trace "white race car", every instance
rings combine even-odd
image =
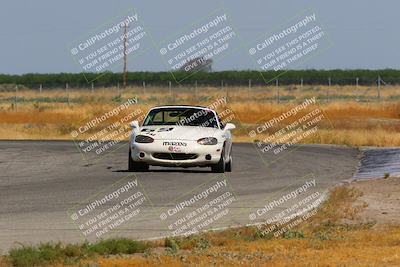
[[[150,165],[157,166],[178,167],[211,167],[212,171],[220,173],[232,170],[232,145],[231,130],[235,129],[235,125],[231,123],[223,125],[215,111],[205,107],[189,106],[159,106],[151,109],[144,120],[143,124],[140,128],[138,121],[131,122],[132,131],[129,152],[129,171],[147,171]]]

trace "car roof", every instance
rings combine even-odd
[[[201,106],[184,105],[163,105],[161,106],[156,106],[150,109],[150,110],[164,108],[189,108],[204,109],[209,110],[214,112],[215,111],[207,107]]]
[[[207,107],[200,106],[184,105],[163,105],[161,106],[156,106],[152,108],[148,111],[148,115],[149,114],[151,110],[157,109],[168,108],[189,108],[204,109],[210,111],[214,114],[214,116],[218,117],[217,112]],[[221,129],[221,125],[222,125],[219,119],[217,121],[218,125],[218,128]]]

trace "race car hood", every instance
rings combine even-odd
[[[223,131],[219,129],[210,127],[183,126],[176,126],[172,125],[170,126],[146,126],[140,127],[140,131],[138,134],[150,136],[156,140],[190,140],[195,141],[201,138],[210,137],[214,137],[218,139],[221,135]]]

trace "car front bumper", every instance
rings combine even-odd
[[[152,143],[131,143],[131,156],[134,161],[141,162],[156,166],[168,166],[172,167],[177,166],[187,167],[196,166],[209,166],[215,164],[220,160],[223,144],[219,143],[215,145],[201,145],[196,142],[198,141],[166,140],[156,140]],[[166,145],[166,143],[171,143],[174,142],[184,142],[187,146],[180,146]]]

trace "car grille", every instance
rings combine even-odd
[[[195,159],[199,156],[197,154],[175,153],[153,153],[153,157],[158,159],[169,160],[186,160]]]

